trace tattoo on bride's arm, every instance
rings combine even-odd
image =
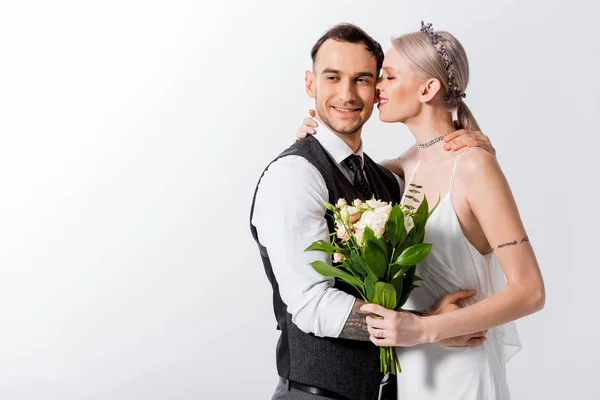
[[[526,242],[530,242],[530,241],[527,235],[520,240],[521,241],[515,240],[511,242],[504,243],[498,246],[497,249],[500,249],[504,247],[513,246]]]
[[[339,338],[364,341],[369,341],[370,335],[368,331],[368,327],[366,323],[366,318],[367,314],[361,312],[360,308],[365,302],[358,300],[356,300],[352,310],[346,322],[344,327],[341,332]]]

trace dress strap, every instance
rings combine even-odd
[[[464,154],[470,150],[474,149],[478,149],[480,148],[470,147],[462,150],[457,156],[454,163],[451,175],[449,186],[448,193],[452,192],[455,175],[459,160]],[[479,149],[482,150],[484,149]]]

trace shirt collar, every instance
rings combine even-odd
[[[361,165],[364,169],[364,159],[362,141],[358,150],[354,153],[350,147],[337,135],[323,123],[319,123],[319,127],[317,128],[317,132],[314,136],[339,166],[347,157],[353,154],[360,156],[361,160]]]

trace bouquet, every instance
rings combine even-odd
[[[310,264],[316,271],[325,276],[339,279],[355,287],[365,302],[378,304],[388,309],[397,310],[403,306],[421,278],[415,275],[416,264],[423,260],[430,252],[431,244],[423,243],[426,223],[433,210],[429,212],[427,200],[425,197],[417,209],[410,206],[390,204],[373,199],[363,202],[357,198],[349,205],[345,199],[339,199],[335,205],[327,202],[325,207],[333,213],[335,224],[335,231],[330,242],[322,240],[312,243],[305,251],[320,250],[332,255],[333,266],[321,261],[315,261]],[[401,371],[394,347],[380,347],[380,372],[394,374]]]

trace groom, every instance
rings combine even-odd
[[[265,270],[273,289],[273,307],[281,335],[276,350],[277,367],[280,380],[272,399],[350,399],[355,400],[396,399],[395,376],[383,376],[379,371],[379,349],[370,342],[364,315],[358,308],[363,304],[358,293],[350,286],[319,274],[308,264],[316,259],[330,263],[330,256],[321,252],[303,252],[313,241],[327,240],[334,229],[332,216],[325,208],[324,202],[336,203],[339,198],[364,200],[372,197],[394,203],[400,203],[402,186],[399,177],[372,161],[362,150],[361,127],[371,115],[376,97],[375,86],[384,57],[381,46],[361,29],[353,25],[341,24],[333,27],[320,38],[312,49],[313,72],[306,72],[306,92],[314,99],[321,128],[318,134],[299,141],[283,152],[267,167],[256,188],[251,211],[251,231],[258,244]],[[441,299],[434,312],[457,307],[456,302],[473,294],[463,291]],[[461,346],[473,343],[471,336],[447,340],[443,345]],[[462,131],[452,135],[475,140],[482,137],[481,133]],[[485,149],[493,152],[493,148],[484,140]]]

